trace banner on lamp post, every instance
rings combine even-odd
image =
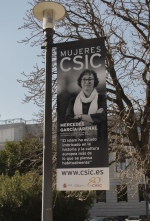
[[[57,44],[57,125],[57,189],[60,190],[109,190],[109,176],[108,153],[107,117],[106,94],[106,83],[105,60],[105,51],[104,38],[97,38],[95,39],[90,39],[64,43]]]

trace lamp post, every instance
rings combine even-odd
[[[146,213],[147,221],[149,221],[149,199],[148,188],[148,184],[146,174],[145,176],[145,190],[146,204]]]
[[[55,2],[48,1],[48,2],[44,1],[39,3],[34,6],[33,10],[33,14],[38,20],[43,21],[43,30],[45,38],[45,93],[45,99],[44,122],[44,131],[43,154],[43,174],[42,197],[42,221],[52,221],[53,219],[52,202],[52,50],[53,36],[55,28],[55,21],[59,21],[65,17],[66,12],[65,8],[61,5]]]

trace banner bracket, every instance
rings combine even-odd
[[[41,46],[41,49],[46,49],[48,47],[46,46]],[[57,44],[53,44],[50,46],[54,47],[57,47]]]

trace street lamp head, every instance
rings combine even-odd
[[[55,2],[49,1],[48,2],[44,1],[45,2],[41,2],[35,5],[33,9],[33,13],[34,17],[41,21],[43,21],[43,30],[50,28],[54,30],[55,28],[55,21],[58,21],[64,18],[66,14],[66,11],[64,7],[60,4]]]

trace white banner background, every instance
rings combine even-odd
[[[79,168],[74,168],[70,169],[66,168],[67,169],[57,169],[57,189],[62,191],[71,190],[71,191],[76,190],[109,190],[109,168],[83,168],[77,169]]]

